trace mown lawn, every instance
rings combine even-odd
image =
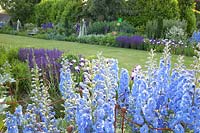
[[[51,49],[56,48],[64,51],[70,54],[81,55],[87,56],[85,57],[94,56],[99,52],[102,52],[105,57],[110,57],[118,59],[119,63],[119,66],[122,67],[126,68],[130,71],[133,67],[134,66],[138,64],[142,65],[144,67],[148,56],[148,52],[146,51],[137,50],[121,48],[103,46],[99,45],[93,45],[85,44],[70,42],[61,41],[47,40],[39,39],[28,37],[17,36],[4,34],[0,34],[0,45],[7,46],[5,47],[18,48],[30,47],[39,48],[46,48]],[[185,65],[189,67],[192,62],[192,57],[185,57]],[[172,58],[173,65],[176,61],[177,55],[173,55]],[[157,58],[161,57],[161,53],[157,53]]]

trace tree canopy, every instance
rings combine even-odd
[[[15,20],[19,19],[23,22],[24,22],[33,21],[31,20],[30,20],[32,16],[34,13],[34,6],[42,0],[1,0],[0,3],[0,4],[5,11],[11,15],[13,20]]]

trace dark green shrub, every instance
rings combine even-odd
[[[15,60],[12,64],[12,71],[11,71],[13,76],[16,80],[16,84],[15,88],[16,87],[14,92],[16,100],[17,99],[22,99],[26,97],[29,93],[31,89],[31,77],[30,70],[27,63],[24,63],[18,60]]]
[[[108,35],[86,35],[88,36],[77,37],[76,39],[73,37],[68,37],[64,40],[73,41],[74,41],[74,40],[81,43],[85,43],[99,45],[114,46],[116,46],[115,37],[116,36]]]
[[[5,68],[4,65],[6,63],[10,65],[9,70],[3,70],[6,71],[12,75],[12,77],[16,80],[16,84],[12,84],[11,89],[12,87],[12,94],[15,96],[16,100],[21,99],[23,99],[25,95],[27,95],[30,89],[30,72],[27,64],[22,62],[18,59],[18,49],[12,49],[4,48],[2,45],[0,48],[0,68]],[[1,69],[0,71],[1,73]]]
[[[196,49],[192,46],[190,45],[185,47],[183,53],[184,51],[184,55],[189,56],[194,56],[195,54],[194,49]]]
[[[185,11],[186,9],[186,14],[185,18],[187,21],[187,31],[188,35],[190,35],[191,37],[192,33],[196,30],[196,18],[194,12],[193,13],[192,9],[186,8]]]
[[[66,36],[65,41],[73,42],[76,42],[77,41],[77,37],[74,35],[72,35],[67,37]]]
[[[37,34],[31,37],[35,38],[44,39],[48,39],[48,35],[46,34]]]
[[[2,46],[0,46],[0,67],[7,61],[6,48]]]
[[[163,20],[153,20],[149,21],[146,23],[146,27],[145,32],[148,38],[158,38],[163,37],[161,38],[166,38],[166,35],[169,30],[174,27],[176,27],[180,29],[183,29],[184,33],[185,32],[187,28],[187,24],[186,21],[183,20],[183,21],[172,19],[165,19]]]
[[[148,38],[156,38],[156,33],[158,25],[157,21],[155,20],[151,20],[153,21],[148,21],[146,24],[146,34]]]
[[[121,32],[126,33],[132,33],[132,35],[135,31],[133,25],[132,25],[127,22],[118,23],[117,21],[108,22],[104,21],[99,21],[95,22],[89,25],[88,30],[88,34],[104,34],[109,33],[113,31]]]
[[[109,24],[108,26],[107,22],[96,22],[92,23],[90,26],[89,24],[88,30],[88,34],[104,34],[108,31],[105,31],[108,29],[109,31]]]
[[[14,28],[10,27],[12,26],[7,25],[5,27],[4,25],[1,29],[0,27],[0,33],[11,34],[16,34],[16,31],[14,31]]]

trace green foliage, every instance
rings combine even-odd
[[[181,20],[169,19],[164,19],[163,22],[163,35],[165,35],[167,31],[173,27],[174,26],[180,28],[184,30],[184,32],[186,32],[187,26],[187,22],[185,20]]]
[[[115,37],[116,36],[108,35],[86,35],[88,36],[84,36],[77,38],[73,36],[68,37],[64,40],[69,41],[74,41],[82,43],[86,43],[100,45],[112,46],[116,46]]]
[[[196,18],[194,13],[191,9],[187,8],[185,9],[186,11],[185,19],[187,22],[187,31],[188,35],[192,35],[192,34],[196,29]]]
[[[32,23],[28,23],[24,24],[24,30],[28,30],[26,31],[30,30],[29,31],[34,29],[36,26]]]
[[[162,21],[161,19],[160,21],[156,20],[148,21],[146,24],[145,32],[148,38],[158,38],[163,37],[161,38],[166,38],[166,35],[169,31],[171,29],[174,27],[177,27],[178,29],[182,29],[184,33],[185,31],[186,33],[187,25],[186,21],[182,20],[183,21],[172,19],[165,19]],[[159,27],[158,22],[163,22],[163,23],[159,25],[162,27]],[[184,37],[186,37],[185,35]]]
[[[80,0],[76,1],[71,0],[65,1],[67,0],[42,0],[40,3],[35,6],[35,15],[36,23],[39,25],[43,23],[50,22],[57,23],[61,23],[66,27],[70,27],[71,25],[69,24],[75,22],[78,20],[79,16],[78,14],[81,12],[81,2]]]
[[[187,41],[187,37],[183,29],[175,26],[174,26],[169,29],[168,30],[166,34],[166,38],[172,40],[177,41],[175,42],[183,41],[185,44]]]
[[[192,34],[196,28],[196,18],[194,12],[191,10],[194,8],[195,4],[194,5],[194,0],[178,0],[179,7],[180,11],[180,16],[181,20],[185,19],[187,23],[187,32],[189,35],[193,35]]]
[[[134,31],[135,31],[133,26],[127,22],[125,22],[125,21],[119,24],[118,22],[114,21],[110,22],[102,21],[98,21],[96,22],[95,22],[89,25],[88,30],[88,34],[104,34],[109,33],[113,31],[121,32],[126,33],[132,33],[133,35]]]
[[[81,0],[73,1],[75,0],[71,0],[67,1],[67,2],[65,6],[61,16],[60,21],[66,28],[72,28],[74,23],[77,23],[75,22],[80,21],[81,18],[82,4]]]
[[[177,0],[166,0],[162,1],[158,0],[150,0],[146,1],[138,0],[131,0],[127,2],[130,4],[128,4],[132,10],[132,15],[126,16],[125,19],[126,19],[130,22],[136,26],[144,25],[150,20],[155,20],[170,19],[179,18],[179,11],[178,4]],[[132,17],[133,16],[135,17]]]
[[[52,22],[51,18],[52,18],[54,17],[50,15],[52,15],[52,12],[48,11],[51,10],[52,6],[54,1],[50,0],[51,1],[43,1],[45,0],[42,1],[38,4],[35,6],[35,20],[38,25],[39,25],[43,24],[41,23]]]
[[[151,20],[153,21],[148,21],[146,24],[146,34],[148,38],[156,38],[156,31],[158,26],[156,25],[158,25],[156,20]]]
[[[10,86],[14,95],[16,99],[19,99],[24,98],[25,95],[28,94],[30,87],[30,74],[29,69],[27,63],[24,63],[18,60],[18,49],[9,49],[1,46],[0,49],[0,68],[3,68],[3,71],[10,75],[16,80],[16,84],[13,84]],[[9,67],[5,67],[5,65],[6,61],[9,65]],[[2,70],[0,70],[0,73],[2,73]]]
[[[54,29],[49,29],[46,34],[47,34],[47,39],[58,40],[64,40],[66,33],[64,26],[60,23],[59,23],[52,28]]]
[[[63,0],[47,0],[49,1],[44,0],[35,6],[35,19],[38,26],[39,24],[39,26],[44,23],[50,22],[54,23],[55,27],[55,29],[53,29],[53,33],[50,34],[48,38],[52,38],[53,35],[57,36],[54,38],[59,38],[59,39],[60,40],[64,40],[60,38],[62,38],[63,33],[63,31],[65,35],[69,35],[72,34],[75,23],[80,20],[80,14],[82,10],[82,4],[80,0],[75,1],[73,0],[67,0],[69,1]],[[54,32],[62,32],[62,34],[58,34]],[[59,30],[60,31],[55,31],[55,30]]]
[[[4,10],[5,9],[9,14],[10,15],[11,15],[13,20],[16,21],[18,19],[20,19],[21,22],[24,23],[31,21],[32,21],[32,17],[34,13],[34,5],[38,3],[39,2],[41,1],[39,0],[1,0],[0,3],[0,4]]]
[[[5,26],[0,29],[0,33],[11,34],[16,34],[16,32],[14,32],[14,30],[11,26],[7,25]]]
[[[12,64],[12,71],[11,71],[13,76],[15,77],[16,81],[16,85],[14,89],[15,98],[17,99],[21,99],[26,97],[30,92],[31,84],[31,74],[27,63],[24,63],[18,60],[15,60]]]
[[[89,17],[90,19],[100,21],[104,20],[108,21],[112,21],[117,19],[117,17],[121,16],[124,11],[125,7],[124,8],[125,1],[121,0],[88,0],[84,6],[84,12],[85,16]]]

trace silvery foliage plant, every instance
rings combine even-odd
[[[20,105],[16,108],[14,114],[12,114],[8,112],[6,114],[6,122],[7,132],[10,133],[16,133],[20,132],[27,133],[59,133],[59,131],[56,126],[56,120],[54,116],[55,114],[51,105],[51,102],[50,97],[48,93],[48,89],[49,88],[44,85],[42,76],[39,68],[36,66],[37,67],[32,69],[32,89],[30,98],[32,102],[28,105],[23,115],[22,106]]]
[[[16,82],[14,78],[13,79],[10,73],[11,69],[11,68],[10,64],[7,62],[6,61],[0,69],[1,73],[0,74],[0,103],[4,103],[2,104],[0,104],[0,113],[1,115],[5,113],[5,109],[9,107],[10,106],[6,104],[6,98],[7,100],[9,96],[8,95],[8,91],[7,91],[9,87],[7,84],[15,83]]]

